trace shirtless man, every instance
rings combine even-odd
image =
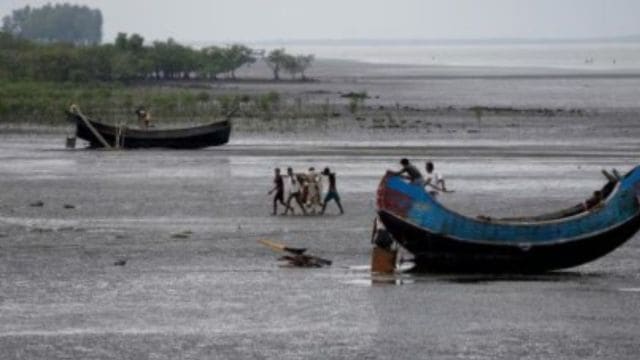
[[[403,169],[397,172],[392,173],[397,176],[402,176],[409,180],[411,184],[423,186],[424,184],[424,179],[422,175],[418,169],[412,164],[411,164],[409,160],[403,157],[400,162]],[[406,173],[406,176],[403,175]]]
[[[277,206],[278,202],[287,208],[289,207],[285,204],[284,199],[284,181],[279,168],[276,168],[274,171],[275,174],[273,182],[274,182],[274,188],[270,190],[268,194],[270,195],[275,192],[275,195],[273,199],[273,215],[277,215]]]
[[[344,214],[344,212],[337,189],[336,182],[336,174],[331,172],[328,167],[323,170],[322,175],[327,176],[329,180],[329,187],[323,203],[322,209],[320,214],[324,214],[327,204],[330,200],[334,200],[339,208],[341,214]]]

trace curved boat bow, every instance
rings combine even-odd
[[[596,259],[612,251],[633,236],[640,228],[640,167],[636,167],[618,181],[610,181],[601,191],[607,195],[598,206],[588,210],[581,205],[556,213],[528,218],[494,219],[483,217],[473,218],[462,215],[446,208],[421,187],[406,183],[402,178],[388,174],[384,177],[378,189],[377,204],[380,219],[398,242],[415,256],[416,270],[421,271],[506,272],[540,272],[577,266]]]

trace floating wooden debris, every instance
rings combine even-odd
[[[331,265],[333,261],[314,256],[305,254],[307,250],[306,248],[299,248],[289,247],[285,245],[268,240],[261,239],[257,241],[275,251],[287,253],[278,259],[281,261],[286,261],[288,265],[293,267],[318,268]]]
[[[190,237],[193,233],[193,232],[189,230],[178,233],[172,234],[171,238],[181,239],[185,239]]]
[[[116,260],[113,264],[115,266],[125,266],[127,262],[127,260],[125,259],[120,259]]]

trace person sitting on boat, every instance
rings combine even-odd
[[[327,167],[323,170],[322,175],[327,176],[329,180],[329,187],[323,203],[322,209],[320,214],[324,214],[327,205],[330,200],[334,200],[339,208],[341,214],[345,214],[341,203],[340,197],[337,190],[336,181],[336,174],[331,172],[329,167]]]
[[[306,211],[303,204],[302,199],[301,187],[300,182],[296,175],[290,166],[287,170],[287,174],[289,181],[289,194],[287,198],[286,204],[287,208],[284,213],[284,215],[288,214],[289,209],[294,213],[294,209],[291,205],[291,201],[295,199],[297,203],[303,212],[306,216]]]
[[[409,160],[404,158],[399,161],[403,169],[397,172],[391,172],[397,176],[402,176],[408,179],[411,184],[423,186],[424,184],[424,179],[422,175],[418,169],[412,164],[411,164]],[[406,176],[403,175],[406,173]]]
[[[425,167],[427,174],[424,184],[425,187],[428,186],[435,190],[437,190],[431,194],[436,194],[439,192],[447,192],[446,185],[443,176],[439,173],[434,171],[434,165],[431,161],[427,161]]]
[[[601,191],[595,191],[592,197],[585,201],[583,205],[586,211],[587,210],[594,210],[599,208],[603,206],[602,202],[603,200],[603,196]]]
[[[150,127],[151,121],[151,115],[149,111],[145,108],[141,106],[136,109],[135,113],[138,117],[139,124],[140,128],[146,129]]]

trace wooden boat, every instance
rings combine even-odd
[[[387,229],[401,245],[414,255],[415,271],[454,272],[504,272],[523,273],[542,272],[577,266],[596,259],[612,251],[629,239],[640,229],[640,166],[623,176],[609,175],[609,182],[601,189],[602,199],[599,204],[590,209],[581,204],[559,212],[526,218],[494,219],[486,217],[470,218],[446,208],[420,186],[408,184],[405,180],[388,172],[381,182],[377,194],[378,215]]]
[[[104,140],[111,146],[125,148],[162,148],[185,149],[195,149],[222,145],[228,142],[232,126],[228,120],[196,127],[179,129],[152,129],[148,130],[113,126],[85,118],[83,121],[81,112],[67,112],[69,120],[76,122],[76,136],[89,142],[91,148],[105,147],[103,143],[87,124],[91,125]]]

